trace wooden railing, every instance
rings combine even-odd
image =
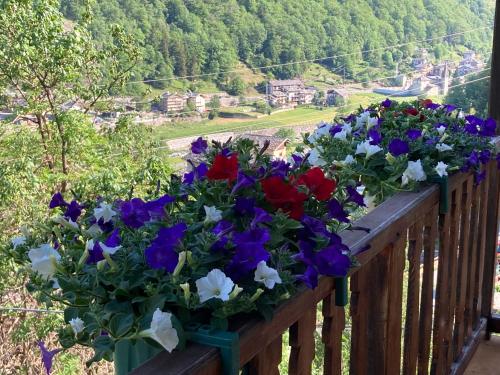
[[[495,249],[487,248],[487,227],[497,230],[497,224],[487,223],[489,213],[498,212],[498,172],[493,162],[487,166],[487,180],[476,186],[472,174],[458,174],[450,177],[448,190],[449,208],[447,213],[439,214],[440,194],[438,185],[429,186],[416,193],[401,193],[391,198],[359,220],[355,225],[370,228],[370,232],[348,231],[342,233],[343,240],[356,254],[360,265],[350,273],[350,303],[346,309],[334,305],[335,281],[330,278],[322,278],[316,290],[301,289],[296,296],[278,308],[272,321],[266,322],[256,318],[233,322],[231,329],[240,333],[240,366],[250,374],[279,374],[279,365],[282,359],[282,336],[288,329],[290,352],[287,373],[297,375],[310,374],[315,352],[314,332],[317,326],[317,306],[322,301],[322,340],[324,347],[324,375],[342,374],[342,345],[347,311],[351,320],[349,374],[458,374],[463,371],[485,330],[487,316],[491,311],[491,293],[484,295],[483,284],[491,283],[491,279],[483,279],[483,274],[491,275]],[[132,373],[136,375],[176,374],[221,374],[221,364],[218,349],[192,344],[185,350],[170,354],[162,353]]]

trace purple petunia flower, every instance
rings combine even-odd
[[[475,180],[475,184],[478,185],[483,181],[486,179],[486,171],[482,171],[484,172],[476,172],[474,176]]]
[[[101,218],[97,221],[94,216],[92,216],[89,222],[91,226],[92,225],[97,224],[101,230],[105,233],[108,233],[112,231],[114,227],[113,221],[111,220],[105,223],[103,218]]]
[[[358,192],[355,188],[351,186],[347,186],[346,188],[348,195],[347,200],[355,203],[362,207],[365,207],[364,199],[362,195],[358,193]]]
[[[270,172],[269,175],[271,176],[275,176],[286,177],[290,169],[290,165],[287,161],[279,159],[271,162]]]
[[[121,239],[119,227],[113,230],[113,231],[104,243],[106,246],[111,247],[116,247],[120,245],[121,243]]]
[[[328,202],[328,206],[329,216],[334,219],[338,220],[340,222],[349,223],[350,221],[348,218],[349,214],[343,207],[339,201],[334,198]]]
[[[437,144],[438,143],[440,138],[438,137],[431,137],[425,141],[425,144],[429,146],[433,146]]]
[[[388,97],[387,99],[381,102],[381,105],[385,108],[390,108],[392,104],[392,102]]]
[[[236,246],[236,251],[231,261],[226,268],[226,273],[235,281],[239,280],[255,269],[260,261],[267,261],[270,257],[269,252],[264,248],[264,244],[268,242],[271,238],[269,230],[264,228],[254,228],[244,232],[233,234],[233,241]]]
[[[64,214],[65,217],[70,219],[75,222],[79,217],[81,214],[83,206],[79,204],[76,200],[72,200],[67,206],[66,210]]]
[[[101,246],[99,241],[95,241],[92,249],[89,249],[89,256],[86,262],[88,264],[95,264],[104,259],[103,250]],[[117,228],[113,230],[113,231],[104,242],[104,246],[105,245],[110,248],[119,246],[121,243],[120,230]]]
[[[122,202],[119,208],[121,220],[128,226],[136,229],[142,227],[146,222],[150,220],[150,216],[146,207],[146,203],[142,199],[138,198],[134,198],[129,201]]]
[[[336,134],[342,131],[343,129],[341,125],[336,125],[332,127],[331,128],[329,132],[332,137]]]
[[[342,248],[339,246],[333,245],[327,247],[316,254],[316,266],[319,273],[323,275],[330,276],[346,276],[351,264],[349,257],[342,252]]]
[[[202,180],[206,176],[208,169],[207,165],[205,163],[201,163],[197,166],[195,168],[194,166],[192,171],[185,174],[184,173],[183,179],[183,183],[187,185],[191,185],[194,181],[198,180]]]
[[[437,109],[441,107],[441,105],[436,103],[430,103],[426,105],[426,109],[436,110]]]
[[[398,138],[394,138],[389,144],[388,147],[389,151],[392,155],[396,157],[401,155],[406,154],[410,151],[408,143]]]
[[[254,213],[255,199],[253,198],[238,197],[235,202],[234,209],[238,214],[243,215],[251,215]]]
[[[407,130],[406,134],[410,140],[415,140],[421,137],[422,135],[422,131],[419,129],[410,129],[408,130]]]
[[[162,219],[165,215],[165,206],[175,201],[174,197],[169,195],[165,195],[155,200],[149,201],[145,203],[145,210],[149,213],[150,217],[156,219]]]
[[[268,212],[261,208],[255,206],[254,211],[255,215],[250,225],[250,226],[253,230],[258,224],[263,223],[270,222],[272,221],[272,217]]]
[[[308,288],[313,289],[317,287],[318,283],[318,273],[314,267],[310,265],[306,267],[304,274],[300,275],[297,276],[297,280],[298,280],[304,283]]]
[[[42,341],[38,341],[37,343],[40,349],[42,356],[42,361],[45,369],[47,373],[47,375],[50,375],[53,359],[55,355],[62,351],[62,349],[57,349],[50,351],[46,348],[44,342]]]
[[[54,209],[52,208],[61,207],[66,207],[68,204],[64,199],[61,193],[59,192],[58,192],[53,195],[49,204],[49,208]]]
[[[200,154],[204,153],[207,149],[208,148],[208,144],[206,140],[205,140],[201,137],[200,137],[195,140],[195,141],[191,143],[191,152],[194,154]]]
[[[294,165],[300,165],[303,161],[303,157],[300,155],[294,153],[294,154],[291,155],[292,159],[294,163]]]
[[[377,145],[381,143],[382,139],[380,132],[373,128],[367,132],[367,135],[370,139],[370,145]]]
[[[448,104],[444,105],[443,106],[444,110],[448,113],[450,113],[454,111],[454,110],[458,108],[457,107],[453,105]]]
[[[220,155],[224,156],[225,157],[229,157],[232,153],[230,149],[226,148],[225,148],[221,151]]]
[[[495,120],[491,118],[489,118],[483,122],[480,127],[479,134],[482,136],[487,137],[491,137],[495,136],[496,130],[497,125]]]
[[[293,259],[296,261],[301,262],[307,265],[312,265],[314,264],[315,254],[314,249],[314,245],[312,241],[301,240],[300,239],[298,243],[299,247],[299,251],[297,254],[293,255]]]
[[[479,159],[482,164],[486,164],[490,161],[491,157],[491,151],[489,150],[482,150],[479,155]]]
[[[250,187],[254,185],[256,180],[252,177],[242,172],[238,172],[237,181],[233,188],[231,192],[231,194],[235,194],[238,190]]]
[[[228,235],[234,230],[234,225],[230,222],[226,220],[220,220],[212,230],[212,233],[216,234],[218,239],[213,243],[210,249],[212,252],[224,251],[226,246],[229,241]]]
[[[173,272],[178,262],[178,254],[175,250],[175,248],[181,241],[187,228],[186,223],[180,223],[171,227],[165,228],[161,228],[158,233],[156,238],[152,242],[150,246],[145,251],[146,264],[153,269],[164,269],[168,272]]]

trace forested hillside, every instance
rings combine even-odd
[[[493,0],[252,0],[98,0],[91,5],[93,16],[91,30],[98,41],[109,37],[108,28],[110,23],[121,23],[142,45],[144,59],[134,72],[134,79],[139,80],[203,74],[218,74],[206,78],[220,83],[227,76],[218,73],[231,69],[240,61],[251,67],[255,67],[346,54],[352,55],[321,61],[324,66],[331,68],[345,66],[347,77],[356,78],[360,64],[382,69],[393,69],[396,63],[412,55],[416,47],[427,47],[439,59],[464,49],[486,52],[491,48],[490,30],[485,29],[445,39],[437,39],[424,45],[413,44],[390,50],[381,50],[383,46],[438,37],[489,25],[493,17]],[[68,19],[79,20],[85,9],[83,0],[62,0],[61,9]],[[291,64],[272,68],[263,71],[281,78],[290,77],[301,73],[307,68],[307,64]],[[165,87],[166,81],[150,83],[159,88]],[[361,50],[378,49],[377,51],[361,54]]]

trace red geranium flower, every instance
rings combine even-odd
[[[421,101],[421,105],[425,108],[427,108],[432,104],[433,104],[432,100],[430,99],[425,99]]]
[[[261,181],[261,185],[265,195],[266,200],[276,209],[281,209],[286,213],[288,213],[290,217],[297,220],[301,218],[304,212],[303,202],[307,199],[307,195],[299,191],[293,186],[287,183],[281,178],[277,176],[272,176]]]
[[[419,111],[417,109],[413,108],[408,108],[402,111],[407,115],[417,116],[419,113]]]
[[[235,153],[228,157],[224,156],[220,154],[216,156],[212,165],[208,171],[206,175],[209,180],[228,180],[228,182],[232,182],[236,180],[237,176],[238,168],[238,155]]]
[[[321,169],[317,167],[314,167],[298,177],[296,184],[299,185],[305,185],[309,189],[310,193],[314,195],[319,201],[324,201],[329,199],[336,188],[336,180],[327,179]]]

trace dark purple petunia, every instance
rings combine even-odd
[[[480,127],[479,134],[482,136],[487,137],[491,137],[495,136],[496,130],[497,125],[495,120],[491,118],[488,118],[488,119],[484,121],[482,125]]]
[[[381,102],[381,105],[385,108],[390,108],[392,104],[392,102],[388,97],[387,99]]]
[[[89,223],[92,225],[97,224],[101,230],[105,233],[109,233],[110,232],[114,229],[114,225],[112,220],[109,221],[105,223],[103,218],[100,218],[97,222],[94,216],[92,216]]]
[[[478,185],[483,181],[486,179],[486,171],[482,171],[484,172],[476,172],[474,176],[475,180],[475,184]]]
[[[474,166],[478,165],[480,161],[479,154],[477,151],[472,151],[470,155],[468,156],[467,161],[468,165],[470,166]]]
[[[441,105],[436,103],[430,103],[426,105],[426,109],[436,110],[437,109],[440,107],[441,107]]]
[[[304,283],[308,288],[313,289],[317,287],[318,283],[318,273],[314,267],[309,265],[306,269],[303,275],[298,275],[296,279]]]
[[[149,201],[145,203],[145,210],[149,213],[150,217],[156,219],[162,219],[165,215],[165,206],[175,201],[174,197],[169,195],[165,195],[155,200]]]
[[[329,132],[332,137],[336,134],[342,131],[343,130],[341,125],[336,125],[332,127],[331,128]]]
[[[373,145],[377,145],[381,143],[382,139],[380,132],[373,128],[367,132],[367,135],[370,139],[370,144]]]
[[[255,206],[254,211],[255,215],[250,225],[250,226],[253,230],[258,224],[263,223],[270,222],[272,221],[272,217],[268,212],[261,208]]]
[[[491,157],[491,151],[489,150],[482,150],[479,155],[479,159],[482,164],[486,164],[490,161]]]
[[[95,264],[104,259],[103,251],[98,241],[95,241],[94,244],[93,248],[88,250],[89,252],[89,256],[87,259],[86,263],[89,264]]]
[[[165,228],[161,228],[158,233],[156,238],[152,242],[150,246],[145,251],[146,264],[153,269],[164,269],[168,272],[173,272],[178,262],[178,254],[175,250],[175,248],[181,241],[187,228],[186,223],[180,223],[171,227]]]
[[[330,276],[346,276],[351,264],[350,260],[348,256],[342,253],[342,249],[340,246],[332,245],[322,250],[316,254],[316,266],[319,273],[323,275]]]
[[[425,141],[425,144],[429,146],[433,146],[437,144],[439,142],[440,138],[438,137],[431,137]]]
[[[142,227],[146,222],[150,220],[150,215],[147,209],[146,204],[142,199],[138,198],[134,198],[129,201],[123,201],[120,206],[120,216],[122,221],[128,226],[136,229]]]
[[[415,140],[421,137],[422,135],[422,131],[419,129],[410,129],[408,130],[407,130],[406,134],[410,140]]]
[[[328,206],[329,216],[334,219],[338,220],[340,222],[349,223],[350,221],[348,218],[349,214],[343,207],[339,201],[337,199],[333,198],[328,202]]]
[[[79,217],[81,214],[83,207],[83,206],[79,204],[76,200],[72,200],[67,206],[66,210],[64,214],[65,217],[70,219],[75,222],[76,222]]]
[[[254,185],[256,180],[252,177],[242,172],[238,172],[237,180],[231,192],[231,194],[235,194],[238,190],[250,187]]]
[[[121,241],[120,230],[117,228],[113,230],[113,231],[104,243],[106,246],[111,247],[116,247],[120,245],[121,243]]]
[[[52,208],[61,207],[66,207],[68,204],[64,199],[61,193],[59,192],[58,192],[53,195],[49,204],[49,208],[54,209]]]
[[[45,369],[47,373],[47,375],[50,375],[53,359],[55,355],[62,351],[62,349],[57,349],[50,351],[46,348],[44,342],[42,341],[38,341],[37,343],[40,349],[42,356],[42,361]]]
[[[225,148],[221,151],[220,155],[224,156],[225,157],[229,157],[232,153],[230,149],[226,148]]]
[[[389,151],[392,155],[396,157],[405,154],[407,154],[410,150],[408,143],[398,138],[395,138],[389,143],[388,147]]]
[[[187,185],[191,185],[194,181],[201,180],[206,176],[208,169],[207,165],[204,163],[200,163],[199,165],[195,167],[193,165],[193,168],[191,172],[184,174],[183,179],[183,183]]]
[[[457,110],[457,107],[453,105],[447,104],[445,105],[443,105],[444,110],[448,113],[453,112],[456,108]]]
[[[267,261],[270,257],[269,252],[264,248],[264,244],[270,240],[270,231],[264,228],[256,228],[240,233],[233,233],[233,241],[236,246],[236,250],[231,262],[226,266],[226,271],[233,280],[237,281],[244,277],[249,273],[256,269],[259,262],[262,261]]]
[[[297,254],[293,255],[293,259],[296,261],[301,262],[307,265],[313,265],[315,261],[314,243],[311,241],[301,240],[300,239],[298,243],[299,247],[299,251]]]
[[[365,207],[364,199],[362,195],[358,193],[358,192],[355,188],[351,186],[347,186],[346,188],[348,195],[347,200],[355,203],[362,207]]]
[[[228,235],[235,229],[232,223],[226,220],[220,220],[212,230],[213,234],[217,235],[217,239],[212,245],[210,249],[212,252],[224,251],[226,246],[229,241]]]
[[[271,176],[275,176],[286,177],[290,169],[290,165],[287,161],[279,159],[271,162],[270,172],[269,175]]]
[[[205,140],[201,137],[200,137],[195,140],[195,141],[191,143],[191,152],[194,154],[201,154],[207,151],[208,145],[207,141]]]
[[[303,157],[300,155],[294,153],[294,154],[291,155],[293,161],[295,165],[300,165],[303,161]]]
[[[319,219],[306,215],[301,218],[301,223],[304,228],[299,231],[299,238],[304,240],[308,240],[317,236],[320,235],[327,238],[331,235],[327,228],[325,223]]]
[[[237,197],[235,203],[234,208],[235,212],[239,214],[240,215],[254,215],[255,199],[253,198]]]

